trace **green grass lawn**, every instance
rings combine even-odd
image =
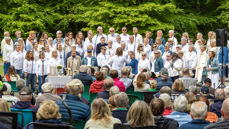
[[[3,65],[0,65],[0,75],[4,76],[4,74]],[[0,63],[3,63],[2,57],[0,57]]]

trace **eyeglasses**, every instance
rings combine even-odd
[[[156,46],[153,46],[153,48],[156,48]]]
[[[114,32],[114,30],[109,31],[112,32]]]
[[[147,55],[143,55],[141,56],[145,56]]]
[[[124,31],[128,31],[125,29],[121,30]]]
[[[158,53],[153,53],[156,54],[160,54]]]
[[[169,57],[171,56],[167,56],[165,57]]]
[[[44,40],[39,40],[42,41],[46,41]]]

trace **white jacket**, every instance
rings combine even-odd
[[[197,56],[196,52],[192,51],[193,52],[188,52],[185,56],[185,67],[191,69],[195,69],[196,68],[197,60]]]
[[[10,61],[11,65],[15,67],[16,70],[22,70],[23,68],[23,64],[24,58],[23,57],[23,53],[15,51],[11,54]]]
[[[2,47],[3,53],[3,61],[5,61],[10,62],[10,58],[11,54],[13,51],[13,47],[11,45],[5,44],[3,48]]]
[[[178,76],[179,76],[180,71],[183,69],[183,61],[181,59],[177,59],[174,63],[171,64],[171,69],[172,67],[171,72],[171,76],[170,74],[171,77]]]

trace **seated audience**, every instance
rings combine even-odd
[[[170,87],[166,86],[165,86],[161,88],[159,92],[154,95],[156,98],[159,98],[160,94],[166,93],[170,96],[171,96],[172,91]]]
[[[32,92],[30,88],[26,87],[22,88],[19,92],[19,96],[20,102],[19,100],[16,104],[11,106],[11,108],[20,109],[29,109],[33,111],[33,113],[36,113],[38,108],[39,107],[35,107],[37,106],[31,104],[32,96]]]
[[[108,105],[103,99],[99,98],[94,100],[91,106],[91,115],[90,119],[86,122],[85,127],[85,129],[93,128],[102,129],[113,129],[113,125],[116,123],[121,123],[121,121],[119,119],[115,118],[112,117],[111,112]]]
[[[41,106],[40,106],[36,115],[37,117],[36,123],[41,123],[58,124],[62,124],[61,118],[61,114],[60,114],[58,105],[53,101],[51,100],[46,101],[42,102]],[[28,129],[34,129],[34,125],[32,123],[31,125],[27,125],[23,128]]]
[[[225,97],[226,98],[224,99],[229,98],[229,86],[226,86],[224,89]]]
[[[155,80],[150,80],[150,87],[149,91],[154,92],[152,91],[156,91],[157,83],[157,81]]]
[[[178,96],[186,94],[185,93],[185,88],[181,80],[177,79],[177,81],[176,79],[172,86],[172,92],[171,96],[172,100],[175,100]]]
[[[198,92],[198,90],[196,86],[189,86],[189,90],[188,88],[189,92],[191,92],[196,96]]]
[[[3,96],[2,94],[2,99],[3,99],[9,102],[13,103],[17,103],[19,100],[20,99],[16,97],[11,95],[11,85],[10,84],[5,82],[5,83],[2,84],[5,85],[6,89],[6,90],[2,92]]]
[[[210,78],[206,78],[204,81],[204,85],[208,87],[209,89],[209,93],[213,95],[215,94],[215,89],[211,87],[212,83]]]
[[[116,70],[111,70],[110,72],[110,76],[113,80],[114,82],[114,86],[117,86],[120,90],[121,92],[125,92],[126,90],[124,83],[121,81],[120,80],[118,77],[118,71]]]
[[[204,102],[198,101],[199,102],[194,102],[191,106],[191,112],[190,114],[192,118],[192,121],[185,124],[181,125],[179,129],[204,129],[204,127],[210,124],[210,123],[205,120],[205,119],[207,115],[207,106]]]
[[[158,79],[157,84],[156,90],[160,90],[163,86],[167,86],[171,88],[173,83],[172,81],[168,79],[169,75],[168,77],[168,70],[166,68],[162,68],[160,72],[160,79]]]
[[[139,73],[136,80],[135,80],[133,84],[134,88],[134,91],[142,92],[147,91],[149,91],[150,87],[150,85],[146,83],[147,79],[146,81],[146,75],[144,73],[140,73],[140,75]]]
[[[89,106],[85,104],[82,102],[81,101],[79,96],[81,92],[81,88],[83,84],[80,80],[76,79],[72,79],[68,84],[69,90],[69,94],[66,94],[66,96],[65,100],[59,101],[57,103],[58,107],[59,105],[61,115],[63,119],[69,119],[68,111],[67,110],[63,104],[63,101],[68,105],[72,112],[72,116],[73,120],[78,120],[87,121],[89,119],[90,115],[90,110]]]
[[[92,79],[91,75],[87,74],[88,67],[85,65],[81,65],[80,67],[79,74],[74,75],[74,77],[72,78],[81,80],[84,85],[85,86],[89,86],[93,83],[93,79]]]
[[[90,85],[89,93],[98,93],[104,91],[103,86],[104,80],[104,76],[102,72],[96,72],[95,76],[96,80]]]
[[[36,100],[36,106],[39,106],[41,102],[42,103],[44,101],[50,100],[54,101],[58,101],[62,100],[61,97],[58,96],[53,94],[52,93],[54,89],[53,89],[51,84],[49,83],[44,83],[41,88],[42,90],[42,94],[37,97]]]
[[[130,87],[132,84],[132,79],[129,78],[130,72],[128,67],[126,66],[127,67],[123,67],[121,70],[121,75],[120,82],[121,80],[124,84],[126,89]]]
[[[164,105],[164,109],[163,116],[170,115],[172,112],[172,106],[171,97],[166,93],[160,94],[160,97],[159,97],[162,101],[163,99]]]
[[[212,112],[216,113],[219,118],[221,117],[221,110],[223,102],[225,97],[224,90],[222,89],[216,89],[215,94],[215,98],[214,102],[210,107],[210,112]]]
[[[185,89],[189,89],[189,86],[194,85],[196,85],[197,81],[195,78],[192,78],[193,74],[194,73],[190,72],[192,71],[187,68],[184,68],[182,72],[182,74],[183,76],[178,79],[182,81],[185,88]]]
[[[5,75],[3,80],[6,81],[16,81],[20,79],[20,77],[17,73],[14,67],[15,66],[10,66],[8,69],[6,74]]]
[[[187,92],[186,94],[185,92],[185,96],[188,102],[188,104],[186,110],[188,112],[190,112],[190,110],[192,103],[196,101],[196,99],[195,95],[191,92]]]
[[[126,120],[127,120],[128,125],[130,125],[132,127],[138,127],[153,126],[154,124],[154,118],[147,103],[143,101],[139,100],[138,100],[134,102],[130,108],[127,114]]]
[[[106,79],[105,78],[103,85],[104,91],[100,92],[97,94],[97,98],[102,98],[106,100],[108,100],[110,96],[109,93],[109,92],[112,86],[113,88],[114,84],[114,83],[112,79],[110,78]]]
[[[209,87],[207,86],[202,86],[200,90],[200,95],[196,97],[198,98],[199,96],[203,96],[209,99],[214,99],[214,96],[213,95],[209,93]]]
[[[209,110],[210,106],[209,101],[206,97],[201,96],[197,99],[200,101],[205,102],[208,107],[207,110],[208,110],[206,119],[204,120],[211,122],[211,123],[218,122],[218,117],[215,113],[211,112],[209,112]]]
[[[109,107],[111,110],[112,112],[114,110],[116,106],[114,100],[115,93],[116,94],[120,93],[120,91],[118,87],[116,86],[114,86],[110,88],[109,94],[110,96],[108,100],[109,106]]]
[[[26,86],[26,83],[24,79],[20,79],[16,81],[16,86],[19,91],[24,87]]]
[[[119,121],[120,119],[122,123],[126,123],[126,117],[128,110],[127,108],[129,104],[129,99],[126,93],[122,92],[117,94],[114,96],[115,107],[116,106],[114,110],[112,112],[112,116],[119,119]]]
[[[223,103],[221,110],[222,115],[223,119],[223,121],[218,122],[214,124],[212,124],[206,127],[205,129],[227,129],[229,126],[229,99],[227,98]]]
[[[1,98],[0,99],[0,112],[10,112],[10,108],[6,100],[5,100]],[[0,128],[3,129],[9,129],[6,124],[9,124],[7,123],[11,124],[11,118],[5,117],[0,117]]]
[[[163,113],[165,112],[164,107],[167,107],[163,104],[165,104],[162,99],[154,98],[156,99],[152,99],[150,103],[150,108],[154,117],[155,123],[156,124],[158,128],[165,129],[178,129],[179,125],[178,122],[173,119],[165,117],[163,117]]]
[[[166,116],[166,117],[175,119],[179,124],[179,126],[180,126],[191,121],[192,119],[190,115],[186,113],[186,109],[188,104],[188,102],[185,96],[181,95],[179,97],[175,99],[174,104],[173,103],[175,111],[170,114],[171,115]]]
[[[87,51],[87,57],[86,55],[83,59],[82,57],[81,65],[85,65],[89,66],[96,67],[98,66],[97,59],[97,58],[92,55],[92,53],[93,51],[89,49]]]

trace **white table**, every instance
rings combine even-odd
[[[47,82],[51,83],[54,89],[55,88],[64,88],[66,84],[70,82],[72,79],[72,77],[70,76],[48,76],[47,78]]]

